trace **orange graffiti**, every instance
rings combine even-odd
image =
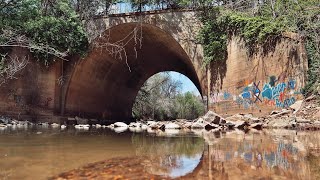
[[[275,106],[276,104],[274,100],[271,100],[265,99],[264,102],[265,105],[271,106]]]
[[[247,80],[242,80],[238,82],[237,81],[236,88],[238,89],[242,87],[245,87],[249,85],[250,83],[251,85],[252,80],[245,79]]]
[[[281,92],[279,98],[280,101],[283,102],[285,98],[285,96],[284,92]]]
[[[283,157],[288,158],[289,156],[289,152],[285,150],[281,150],[283,151],[281,152]]]

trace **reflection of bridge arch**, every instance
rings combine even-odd
[[[78,114],[79,112],[94,116],[103,116],[110,119],[127,119],[131,117],[131,111],[136,96],[143,83],[150,77],[158,72],[167,71],[175,71],[186,75],[197,87],[201,93],[204,93],[205,88],[201,82],[193,62],[185,51],[177,41],[168,33],[155,26],[147,24],[142,24],[143,43],[141,49],[137,49],[137,58],[134,49],[135,43],[130,41],[126,48],[128,65],[130,65],[131,73],[126,64],[125,60],[120,60],[113,57],[108,53],[106,49],[100,48],[94,48],[85,59],[81,61],[75,66],[69,82],[65,96],[64,110],[68,114]],[[106,41],[109,33],[111,34],[109,41],[114,42],[120,40],[138,25],[135,23],[125,23],[113,27],[96,40],[100,42]]]

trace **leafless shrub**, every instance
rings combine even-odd
[[[111,33],[110,29],[106,35],[105,41],[96,41],[92,43],[94,48],[98,48],[102,50],[106,50],[111,56],[119,60],[125,60],[127,67],[131,73],[131,69],[128,62],[128,58],[126,49],[128,45],[130,42],[134,42],[134,44],[133,49],[135,53],[135,57],[136,59],[138,55],[137,48],[141,49],[142,47],[142,38],[143,40],[142,31],[142,24],[138,23],[136,27],[133,28],[131,32],[130,32],[123,38],[115,42],[111,42]],[[140,21],[141,23],[141,18]]]
[[[16,74],[26,67],[29,61],[30,60],[26,57],[20,58],[17,56],[12,57],[10,56],[3,56],[1,60],[0,75],[0,86],[7,82],[9,80],[13,79],[17,79]]]
[[[68,52],[62,52],[46,44],[39,44],[34,42],[30,39],[28,38],[24,35],[17,34],[17,33],[11,30],[2,30],[2,33],[0,33],[0,39],[3,40],[0,44],[0,48],[8,48],[17,47],[26,48],[30,50],[32,52],[36,51],[42,53],[46,53],[54,56],[58,58],[64,60],[68,60],[64,58],[68,55]]]

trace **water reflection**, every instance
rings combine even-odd
[[[125,178],[134,179],[169,179],[173,178],[190,179],[320,179],[320,132],[299,132],[287,130],[270,130],[242,132],[238,130],[225,132],[203,131],[182,131],[174,132],[152,131],[152,134],[142,131],[131,132],[127,130],[120,133],[116,133],[108,130],[92,128],[88,131],[72,129],[68,128],[64,130],[49,128],[32,127],[27,129],[23,128],[0,130],[0,177],[7,179],[45,179],[49,177],[58,177],[78,179],[89,178],[95,179],[99,176],[103,179]]]
[[[231,132],[226,135],[221,134],[221,138],[213,142],[211,140],[215,138],[209,137],[215,135],[204,135],[206,140],[210,144],[208,147],[208,155],[209,163],[203,162],[211,168],[207,177],[216,177],[232,179],[284,179],[318,179],[315,177],[319,177],[319,173],[310,172],[310,164],[306,156],[310,151],[308,138],[316,138],[317,147],[319,147],[319,132],[314,136],[309,133],[303,133],[296,135],[296,132],[292,131],[284,131],[280,132],[272,131],[261,131],[259,132],[246,134],[237,132]],[[319,162],[319,156],[313,156],[314,159]],[[217,165],[218,162],[218,167],[210,164]]]
[[[164,134],[156,133],[162,137],[156,136],[150,136],[132,135],[132,142],[136,149],[137,156],[145,156],[146,159],[144,164],[147,170],[151,174],[158,175],[168,177],[178,177],[183,176],[193,171],[198,165],[202,156],[204,149],[204,139],[197,137],[189,136],[166,137],[162,135]]]

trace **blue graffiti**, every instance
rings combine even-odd
[[[262,97],[267,99],[272,100],[278,98],[280,95],[280,93],[284,92],[287,86],[287,84],[285,83],[281,83],[275,86],[276,87],[271,87],[271,85],[269,84],[265,84],[263,88],[262,95]]]
[[[296,85],[296,81],[291,79],[291,80],[288,81],[288,88],[293,90],[294,88],[295,90]]]
[[[223,95],[225,100],[228,100],[231,96],[231,94],[225,91]]]
[[[250,99],[251,97],[251,93],[252,89],[249,87],[245,87],[243,90],[241,95],[243,99]]]
[[[241,94],[242,98],[246,99],[250,99],[251,95],[250,92],[244,92]]]
[[[276,86],[272,88],[273,99],[275,96],[279,96],[281,92],[284,92],[287,86],[287,84],[285,83],[281,83]]]
[[[271,85],[269,84],[265,84],[262,91],[262,97],[265,98],[269,99],[270,100],[273,98]]]
[[[296,102],[295,98],[293,97],[286,99],[282,102],[278,99],[276,99],[276,107],[281,108],[287,108],[289,107]]]
[[[241,105],[246,109],[250,108],[253,104],[251,100],[250,99],[246,99],[239,97],[237,97],[236,102],[238,105]]]
[[[257,88],[255,88],[254,93],[255,94],[259,94],[260,92],[261,91]]]

